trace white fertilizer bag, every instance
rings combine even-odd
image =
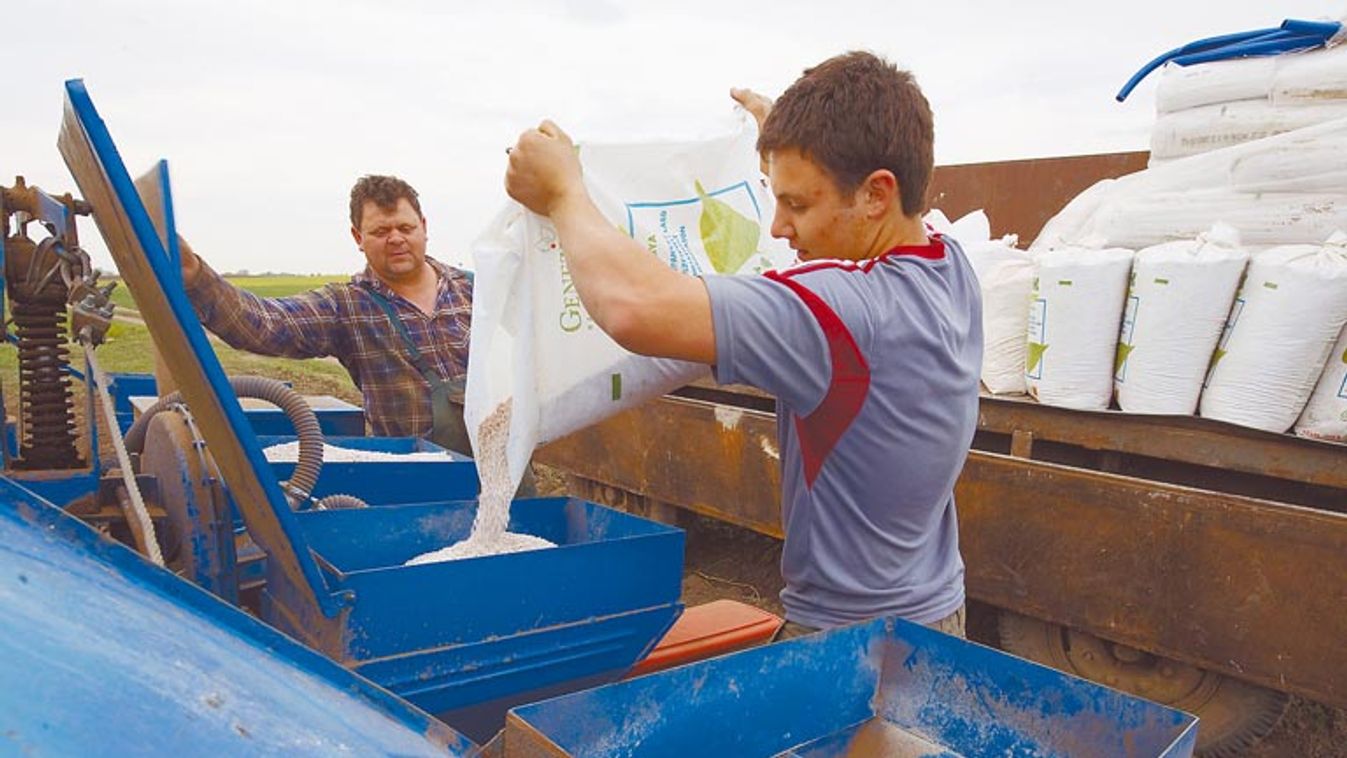
[[[536,445],[554,440],[710,373],[708,366],[639,356],[622,349],[594,323],[581,304],[551,223],[511,202],[474,244],[475,276],[473,318],[464,414],[480,468],[506,468],[500,457],[508,458],[509,492],[513,492]],[[675,269],[687,273],[749,274],[790,265],[796,258],[788,246],[769,237],[775,201],[759,169],[755,127],[744,113],[731,133],[704,141],[616,145],[583,144],[579,149],[585,183],[601,212],[651,254]],[[484,450],[480,434],[483,420],[507,426],[507,434],[493,436],[495,450]]]
[[[1030,248],[1032,253],[1094,241],[1105,246],[1139,249],[1170,241],[1191,240],[1219,222],[1238,228],[1243,244],[1251,248],[1291,244],[1319,244],[1336,230],[1347,228],[1347,117],[1293,131],[1179,159],[1116,179],[1101,181],[1076,197],[1045,225]]]
[[[1025,373],[1028,392],[1044,404],[1084,410],[1106,410],[1112,397],[1114,360],[1120,320],[1133,254],[1130,249],[1073,247],[1047,252],[1037,258],[1028,314]]]
[[[1343,330],[1331,353],[1322,375],[1295,427],[1295,432],[1298,436],[1332,442],[1347,443],[1347,328]]]
[[[1347,44],[1326,48],[1273,56],[1230,59],[1188,66],[1167,65],[1163,70],[1156,90],[1156,106],[1159,115],[1206,105],[1251,100],[1269,101],[1277,105],[1294,105],[1347,99]]]
[[[1118,403],[1123,411],[1135,413],[1189,415],[1196,411],[1202,383],[1248,260],[1248,253],[1241,247],[1238,233],[1227,225],[1218,225],[1195,240],[1168,243],[1140,250],[1135,257],[1120,332],[1114,381]]]
[[[1292,245],[1270,249],[1253,257],[1227,320],[1200,403],[1201,416],[1276,433],[1286,432],[1300,415],[1347,320],[1347,234],[1337,232],[1323,245]]]
[[[1159,115],[1212,104],[1255,99],[1266,100],[1272,90],[1279,61],[1277,56],[1232,59],[1188,66],[1168,64],[1162,69],[1156,88],[1156,110]]]
[[[1151,131],[1151,160],[1155,162],[1183,157],[1247,142],[1342,118],[1347,116],[1347,100],[1335,100],[1301,105],[1277,106],[1266,100],[1254,100],[1213,104],[1160,116]]]
[[[981,377],[989,392],[996,394],[1022,394],[1026,392],[1025,373],[1027,346],[1025,336],[1028,329],[1029,309],[1035,270],[1034,262],[1026,252],[1017,249],[1012,242],[1001,240],[987,243],[995,252],[995,261],[987,266],[986,274],[980,278],[983,301],[984,355]]]
[[[937,231],[948,234],[960,242],[979,280],[983,304],[984,353],[981,374],[982,383],[992,394],[1023,394],[1026,390],[1025,380],[1026,334],[1028,323],[1028,307],[1034,275],[1034,264],[1027,252],[1017,249],[1018,236],[1010,234],[1000,239],[990,239],[990,225],[983,210],[970,213],[953,224],[948,223],[940,211],[934,210],[925,219]]]

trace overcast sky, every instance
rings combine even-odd
[[[935,111],[937,164],[1146,149],[1155,82],[1145,83],[1122,105],[1112,95],[1141,64],[1158,53],[1199,37],[1278,25],[1282,18],[1337,18],[1345,11],[1341,0],[1239,0],[1090,2],[907,2],[666,0],[657,4],[615,0],[449,2],[425,0],[133,0],[118,2],[8,0],[3,11],[7,32],[0,56],[7,74],[0,104],[0,183],[10,186],[16,173],[52,192],[75,189],[55,146],[65,79],[82,77],[133,174],[167,157],[173,176],[180,231],[220,270],[350,273],[364,264],[348,233],[347,200],[351,183],[363,173],[397,173],[419,189],[429,225],[431,255],[470,266],[470,244],[503,201],[504,150],[521,131],[550,116],[580,140],[627,140],[691,135],[712,129],[733,111],[727,89],[740,84],[776,96],[808,66],[846,49],[871,49],[914,71]],[[105,269],[111,265],[91,222],[80,226],[86,246]]]

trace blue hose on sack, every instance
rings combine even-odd
[[[1121,103],[1142,80],[1154,70],[1169,62],[1182,66],[1236,58],[1277,55],[1288,52],[1312,49],[1325,46],[1342,31],[1342,23],[1287,19],[1277,28],[1227,34],[1195,41],[1160,55],[1146,64],[1130,78],[1115,97]]]

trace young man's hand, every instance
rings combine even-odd
[[[730,92],[732,98],[743,107],[755,118],[760,132],[765,121],[773,105],[772,100],[750,89],[742,88],[732,88]]]
[[[509,164],[506,175],[506,190],[511,197],[536,213],[550,217],[570,199],[584,195],[580,164],[575,146],[569,136],[551,121],[544,121],[538,128],[524,132],[509,153]]]

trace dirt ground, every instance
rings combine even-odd
[[[737,600],[780,615],[784,612],[777,595],[783,585],[779,569],[781,544],[779,540],[736,526],[678,510],[675,524],[686,531],[685,569],[682,587],[684,603],[689,606],[724,598]],[[1315,702],[1293,697],[1285,714],[1273,732],[1246,754],[1247,758],[1347,758],[1347,710],[1337,709]],[[974,641],[994,646],[996,633],[995,608],[973,602],[968,607],[968,636]],[[557,472],[540,467],[539,477],[540,489],[548,494],[563,494],[568,486],[566,479]]]

